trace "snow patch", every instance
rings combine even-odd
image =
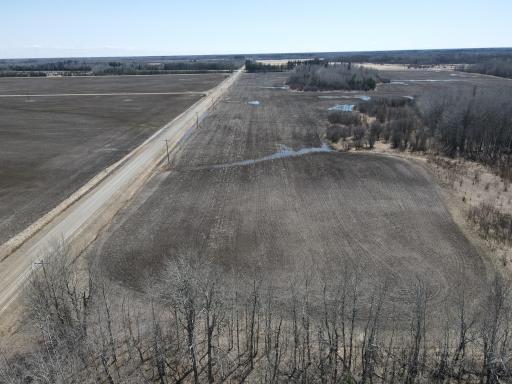
[[[371,97],[370,96],[362,95],[357,96],[337,95],[326,95],[324,96],[318,96],[318,98],[323,99],[359,99],[363,101],[367,101],[371,100]]]
[[[403,82],[456,82],[461,80],[453,79],[404,79],[406,80],[393,81],[390,83],[398,84],[402,84],[407,85],[407,84]]]
[[[289,86],[285,86],[287,85],[283,86],[262,86],[258,88],[265,89],[273,89],[284,90],[288,90],[289,88]]]

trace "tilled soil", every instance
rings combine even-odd
[[[39,94],[96,93],[111,93],[150,92],[154,93],[165,92],[201,92],[212,88],[225,78],[227,74],[214,73],[210,74],[181,74],[137,76],[105,76],[85,77],[15,78],[0,78],[0,95],[30,94],[35,95]]]
[[[124,95],[37,97],[16,97],[0,98],[0,244],[12,237],[64,200],[102,170],[123,157],[158,129],[180,114],[200,98],[200,94],[185,94],[181,95]],[[225,77],[221,74],[211,75],[197,75],[128,77],[20,79],[0,79],[0,94],[40,94],[142,92],[204,91],[214,86]]]
[[[244,74],[228,95],[194,132],[182,148],[173,169],[156,175],[132,203],[118,215],[110,227],[103,233],[90,250],[98,267],[111,279],[139,290],[161,275],[167,259],[174,255],[196,253],[208,257],[227,271],[236,270],[250,276],[257,272],[286,285],[287,280],[297,272],[316,269],[336,271],[343,264],[359,264],[370,278],[389,281],[397,301],[403,301],[420,279],[430,288],[431,299],[442,303],[448,294],[468,282],[467,291],[478,295],[490,272],[485,260],[452,220],[434,180],[421,165],[403,159],[374,155],[327,152],[308,153],[304,148],[320,147],[325,133],[327,108],[338,101],[318,97],[319,93],[300,93],[278,88],[286,78],[286,74]]]

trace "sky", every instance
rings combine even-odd
[[[247,0],[243,1],[215,0],[159,0],[143,1],[92,0],[84,1],[0,0],[0,58],[110,56],[165,55],[304,52],[496,47],[512,47],[512,0],[426,0],[422,1],[340,0],[291,1],[285,0]]]

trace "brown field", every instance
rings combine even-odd
[[[201,94],[219,83],[226,76],[222,74],[202,75],[133,76],[117,77],[57,78],[0,78],[0,95],[14,95],[97,94],[93,96],[0,97],[0,243],[4,242],[29,225],[66,198],[102,170],[120,159],[157,130],[201,98]],[[139,94],[144,93],[167,93],[184,92],[183,94]]]
[[[215,111],[207,117],[184,145],[173,169],[156,175],[133,203],[122,212],[95,244],[90,252],[99,267],[111,280],[139,289],[158,277],[169,256],[191,253],[208,257],[227,271],[234,269],[249,276],[261,273],[285,285],[296,272],[315,269],[326,270],[345,264],[360,264],[369,276],[390,281],[397,302],[405,299],[419,279],[429,287],[432,301],[441,302],[463,282],[470,282],[467,288],[476,298],[492,273],[484,255],[476,249],[453,220],[433,178],[422,166],[412,161],[382,156],[328,152],[298,154],[293,152],[321,147],[327,125],[326,110],[337,103],[358,103],[361,92],[302,93],[281,89],[287,75],[282,74],[245,74]],[[409,79],[402,84],[382,85],[367,96],[384,95],[416,96],[446,86],[472,87],[475,82],[490,87],[489,79],[478,77],[457,78],[449,73],[421,72],[389,73],[393,79]],[[410,80],[450,80],[454,78],[458,81],[416,82]],[[259,101],[259,105],[249,105],[248,101]]]
[[[203,92],[213,87],[227,76],[223,74],[217,73],[213,74],[194,74],[135,76],[108,76],[86,77],[16,78],[0,78],[0,95],[11,94],[41,94],[64,93],[95,93],[150,92]]]
[[[502,370],[501,363],[509,361],[509,284],[497,275],[492,257],[462,219],[456,203],[426,166],[425,159],[364,151],[338,152],[325,145],[328,109],[338,104],[355,104],[378,95],[408,96],[420,100],[443,92],[496,86],[491,78],[453,76],[449,73],[406,71],[389,75],[396,81],[369,93],[351,92],[299,93],[283,87],[287,74],[243,74],[172,155],[172,165],[161,164],[147,183],[102,231],[77,264],[66,261],[75,254],[64,247],[49,253],[43,274],[34,274],[31,286],[26,292],[27,318],[39,331],[54,323],[56,338],[50,330],[34,359],[41,362],[41,373],[48,367],[82,382],[151,382],[372,382],[372,377],[378,382],[479,382],[479,377],[510,377],[509,370]],[[64,362],[54,369],[46,347],[55,338],[55,354]],[[79,281],[83,266],[91,278]],[[502,360],[493,361],[498,349]]]

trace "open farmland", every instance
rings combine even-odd
[[[185,75],[115,77],[47,78],[4,78],[0,80],[0,244],[23,229],[58,204],[106,167],[119,160],[158,129],[174,118],[202,97],[203,93],[217,84],[226,76],[221,74]]]
[[[470,77],[455,81],[431,81],[451,79],[451,73],[398,74],[395,81],[372,92],[293,92],[283,86],[287,73],[245,74],[237,72],[225,94],[217,91],[201,101],[199,128],[194,127],[196,107],[186,112],[184,139],[172,154],[169,165],[164,161],[131,199],[114,203],[116,209],[102,223],[101,232],[77,263],[65,262],[74,252],[65,246],[52,249],[42,264],[44,273],[35,274],[27,294],[32,322],[45,328],[50,316],[63,341],[56,349],[82,378],[109,381],[113,373],[123,382],[159,381],[194,382],[317,382],[320,376],[327,382],[368,382],[365,377],[382,378],[382,382],[432,382],[432,378],[450,377],[466,383],[494,374],[497,364],[488,363],[498,349],[507,351],[508,282],[494,269],[496,260],[481,247],[481,243],[460,218],[457,203],[440,188],[422,161],[366,152],[336,152],[326,145],[329,110],[347,111],[382,94],[416,99],[419,103],[441,91],[493,87],[488,78]],[[52,234],[80,220],[80,208],[90,206],[79,202]],[[119,172],[107,183],[114,190],[123,174]],[[156,141],[152,141],[152,152],[165,153]],[[85,266],[88,283],[76,277]],[[122,190],[132,190],[128,182]]]
[[[90,252],[99,267],[110,279],[139,289],[158,277],[169,257],[178,254],[198,254],[208,257],[227,271],[235,270],[249,277],[259,272],[285,286],[296,273],[313,270],[333,270],[343,264],[360,264],[369,276],[391,281],[393,295],[399,303],[412,292],[414,284],[420,279],[428,286],[432,301],[441,302],[463,282],[471,282],[466,289],[476,297],[492,273],[484,258],[454,222],[435,182],[421,165],[396,158],[371,155],[338,153],[321,146],[326,128],[326,110],[338,103],[356,103],[366,96],[403,93],[405,87],[415,95],[423,91],[424,84],[433,87],[447,82],[413,82],[409,85],[393,84],[379,87],[377,91],[365,94],[360,92],[298,93],[282,88],[287,74],[245,74],[213,113],[209,115],[184,145],[171,171],[163,170],[117,218],[107,231],[99,238]],[[453,76],[434,73],[429,76]]]

